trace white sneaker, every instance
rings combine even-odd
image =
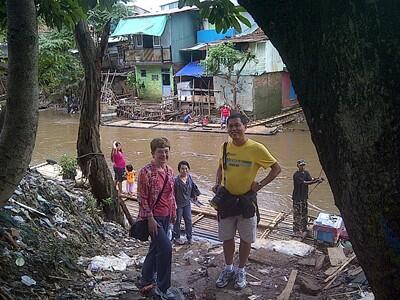
[[[246,287],[247,286],[246,273],[245,271],[237,271],[235,275],[235,279],[234,288],[237,289],[242,289]]]
[[[234,270],[230,270],[224,269],[220,274],[216,282],[216,286],[219,288],[222,288],[227,286],[234,276],[235,275],[235,271]]]
[[[157,286],[154,293],[159,296],[162,300],[175,300],[176,298],[175,294],[170,291],[169,288],[166,292],[162,292]]]

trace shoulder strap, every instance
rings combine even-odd
[[[224,142],[223,147],[223,152],[222,159],[223,169],[226,170],[227,166],[227,146],[228,142]]]
[[[227,148],[228,142],[224,142],[223,147],[222,162],[223,172],[223,176],[224,186],[226,186],[226,176],[225,172],[227,168]]]
[[[151,209],[152,211],[156,205],[159,201],[165,188],[167,182],[169,177],[168,170],[168,168],[166,174],[164,181],[163,186],[161,190],[158,195],[158,196]]]

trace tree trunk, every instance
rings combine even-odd
[[[366,273],[369,282],[377,299],[397,299],[400,294],[400,152],[400,96],[398,86],[400,75],[400,5],[395,1],[290,1],[238,0],[254,18],[279,51],[289,71],[306,117],[321,163],[328,178],[336,204],[343,217],[358,259]]]
[[[96,47],[94,42],[90,34],[86,21],[80,21],[76,26],[75,31],[75,35],[85,73],[85,85],[83,97],[81,100],[81,111],[77,145],[78,163],[83,173],[89,180],[92,190],[93,195],[103,207],[105,213],[106,219],[116,221],[123,224],[123,219],[113,179],[100,146],[100,134],[99,130],[100,122],[100,102],[101,80],[101,65],[104,52],[107,45],[110,24],[108,22],[105,26],[100,45]],[[105,204],[109,201],[103,201],[109,198],[113,199],[111,204]]]
[[[238,107],[237,100],[237,95],[239,87],[239,82],[241,73],[245,67],[248,62],[252,59],[254,59],[254,56],[249,52],[248,51],[246,57],[241,67],[236,73],[235,79],[232,84],[233,88],[233,101],[234,109],[240,112],[241,109]]]
[[[237,98],[238,86],[239,78],[237,75],[233,83],[232,84],[233,100],[233,108],[236,109],[237,107]]]
[[[33,0],[21,0],[17,1],[7,0],[7,32],[9,60],[8,69],[8,93],[4,121],[0,135],[0,206],[4,204],[12,194],[22,178],[25,174],[31,160],[31,157],[35,142],[38,120],[38,40],[36,14],[35,4]]]

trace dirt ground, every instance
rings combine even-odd
[[[142,264],[148,249],[148,243],[138,241],[128,237],[127,230],[116,224],[102,221],[94,200],[88,191],[75,188],[72,183],[47,180],[35,172],[30,172],[25,177],[7,205],[0,209],[0,300],[24,299],[159,299],[155,296],[141,294],[137,286]],[[173,246],[172,285],[180,299],[250,299],[276,299],[288,284],[292,271],[297,269],[297,276],[289,299],[359,299],[368,288],[355,258],[349,263],[327,289],[323,290],[327,276],[324,272],[331,266],[325,248],[319,249],[306,258],[290,256],[261,248],[252,250],[247,268],[248,287],[240,291],[235,290],[231,284],[223,289],[216,289],[215,282],[224,264],[221,245],[202,240],[195,240],[193,245]],[[120,265],[106,268],[93,267],[96,255],[99,260],[118,259]],[[346,252],[347,258],[352,255],[350,248]]]

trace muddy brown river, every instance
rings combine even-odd
[[[132,163],[135,169],[139,169],[151,159],[149,143],[153,137],[166,136],[171,142],[172,147],[169,164],[175,168],[180,160],[186,160],[190,163],[192,176],[204,194],[213,194],[210,190],[214,182],[217,163],[217,156],[220,145],[227,140],[227,135],[221,134],[183,132],[145,129],[123,128],[101,127],[101,137],[102,149],[111,168],[111,163],[109,156],[113,140],[119,140],[122,144],[128,163]],[[314,177],[320,176],[321,167],[306,124],[289,125],[296,130],[287,130],[274,136],[249,136],[255,140],[263,143],[278,160],[283,170],[279,177],[259,192],[259,205],[266,208],[276,210],[287,210],[291,208],[292,176],[296,169],[296,161],[303,158],[308,162],[306,167]],[[32,160],[32,165],[44,162],[47,158],[59,161],[60,157],[65,153],[71,156],[76,155],[76,143],[79,121],[79,115],[69,115],[62,112],[50,111],[40,111],[38,134]],[[337,212],[329,185],[326,181],[314,189],[310,195],[310,206],[333,212]],[[261,171],[259,176],[265,176],[267,171]],[[310,191],[315,187],[310,186]],[[310,212],[315,214],[315,210]]]

